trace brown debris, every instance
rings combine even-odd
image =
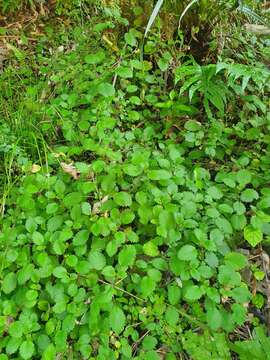
[[[76,180],[80,179],[79,178],[79,173],[76,168],[71,164],[73,163],[67,164],[63,162],[60,163],[60,164],[64,172],[68,174]]]

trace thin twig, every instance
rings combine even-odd
[[[116,285],[105,281],[101,279],[97,280],[103,284],[109,285],[116,289],[140,301],[145,302],[145,300],[125,290],[121,288]]]

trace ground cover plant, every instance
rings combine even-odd
[[[29,50],[17,43],[9,47],[13,55],[2,71],[0,169],[1,175],[0,290],[0,359],[147,359],[268,359],[270,344],[267,334],[269,319],[269,250],[270,228],[269,68],[266,59],[265,39],[257,39],[257,52],[250,53],[250,36],[238,33],[237,38],[243,50],[237,55],[228,42],[215,63],[211,56],[199,62],[186,50],[184,38],[160,40],[161,24],[153,24],[146,37],[139,26],[128,26],[126,20],[112,7],[90,22],[72,27],[59,35],[54,44],[49,40],[51,29]]]

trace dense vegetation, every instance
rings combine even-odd
[[[1,54],[0,135],[0,360],[13,359],[130,359],[259,360],[270,359],[269,317],[270,299],[269,257],[270,241],[270,180],[269,43],[266,7],[253,1],[248,4],[214,1],[209,14],[209,2],[157,2],[156,11],[139,1],[52,1],[47,4],[41,2],[9,0],[0,2],[3,17]],[[23,17],[27,10],[36,18],[32,26]]]

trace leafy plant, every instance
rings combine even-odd
[[[249,340],[240,342],[240,341],[236,342],[232,345],[232,349],[239,355],[240,359],[240,360],[245,359],[247,360],[252,359],[259,359],[257,360],[265,359],[269,359],[270,342],[270,338],[265,335],[263,328],[259,327],[256,327],[254,331],[254,336],[252,340]]]
[[[144,35],[134,28],[128,30],[119,42],[113,42],[107,37],[112,24],[107,22],[76,29],[71,40],[66,32],[61,48],[45,56],[39,53],[36,65],[43,73],[39,77],[29,76],[24,67],[18,70],[24,83],[16,83],[13,68],[6,68],[1,79],[9,78],[11,87],[4,87],[2,102],[8,98],[8,121],[1,123],[3,143],[1,150],[4,174],[9,173],[11,178],[3,176],[6,192],[2,206],[0,242],[0,276],[1,286],[0,309],[0,359],[13,358],[51,360],[59,357],[81,359],[159,359],[161,354],[169,360],[186,354],[195,359],[231,359],[232,351],[245,354],[243,345],[229,343],[235,331],[241,325],[253,326],[248,315],[249,305],[264,302],[252,295],[243,275],[250,265],[242,247],[262,245],[269,241],[269,116],[266,101],[269,73],[262,64],[253,68],[235,63],[230,59],[215,64],[199,65],[165,43],[161,47],[154,36],[145,43],[146,60],[140,61],[139,44]],[[32,151],[31,131],[38,128],[38,151]],[[256,344],[262,354],[267,352],[262,334]],[[262,277],[254,268],[252,274],[258,282]],[[18,113],[22,115],[17,129],[15,120]],[[36,49],[43,48],[43,41]]]

